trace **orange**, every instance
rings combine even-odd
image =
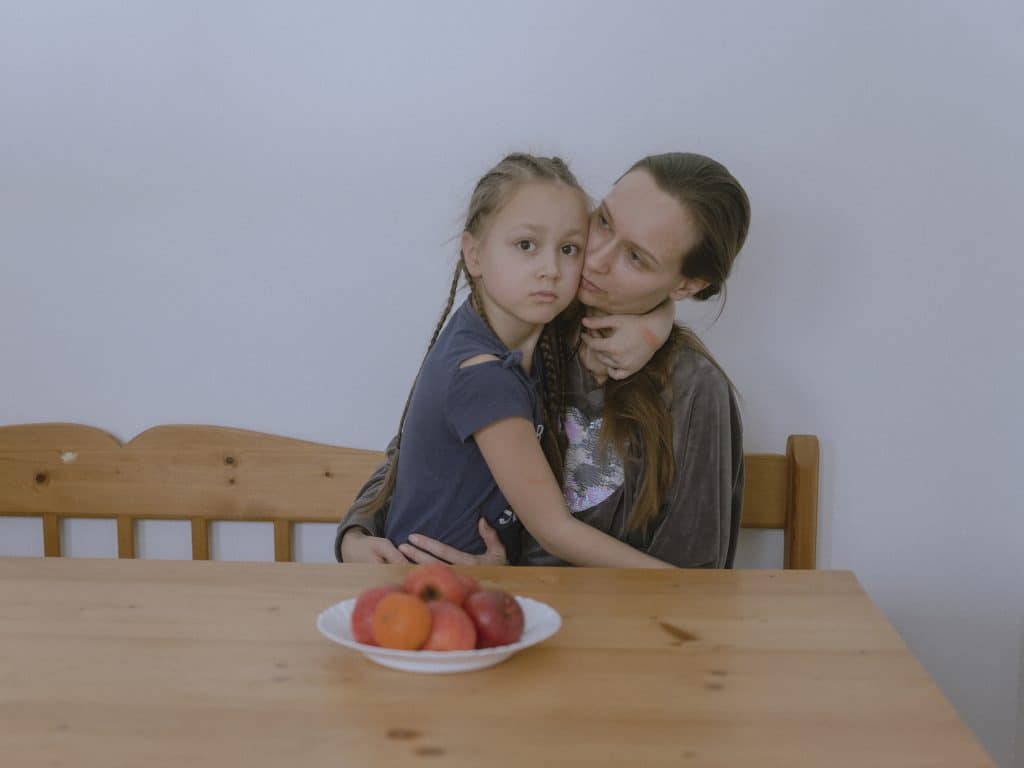
[[[420,648],[426,641],[431,631],[432,619],[430,611],[426,603],[416,596],[405,593],[393,593],[387,595],[378,603],[373,615],[373,632],[375,641],[380,647],[396,649],[413,650]]]

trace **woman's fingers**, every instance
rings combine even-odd
[[[479,530],[487,549],[483,555],[475,555],[467,553],[429,537],[419,534],[411,534],[408,542],[399,546],[400,553],[415,563],[426,563],[441,562],[457,565],[474,566],[484,564],[498,564],[503,565],[507,563],[506,551],[495,530],[481,518]]]
[[[425,551],[436,559],[453,564],[464,565],[476,565],[476,556],[464,552],[429,537],[418,534],[412,534],[409,538],[410,543],[416,548]]]
[[[483,517],[479,519],[478,529],[485,543],[486,551],[482,559],[501,564],[507,564],[507,553],[497,533],[488,523]]]
[[[402,543],[398,548],[406,560],[414,563],[421,564],[444,562],[425,551],[418,548],[407,543]]]
[[[591,351],[600,355],[618,356],[624,351],[619,343],[616,342],[613,337],[602,338],[585,335],[582,336],[583,342]]]
[[[590,330],[613,330],[617,328],[619,324],[619,320],[617,316],[609,315],[603,316],[586,316],[582,318],[581,322],[584,327]]]
[[[371,550],[379,563],[404,563],[408,562],[405,556],[387,539],[381,538],[373,542]]]

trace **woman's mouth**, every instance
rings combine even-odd
[[[581,276],[581,280],[580,285],[581,289],[583,289],[594,292],[602,292],[601,288],[586,278]]]

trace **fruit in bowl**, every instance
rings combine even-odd
[[[522,610],[513,596],[501,590],[482,589],[476,580],[442,563],[416,566],[409,571],[402,585],[389,584],[366,589],[358,596],[351,617],[352,636],[357,642],[391,649],[456,651],[489,648],[516,643],[522,636],[525,622]]]
[[[477,648],[484,648],[510,644],[516,642],[522,635],[524,624],[524,615],[517,601],[505,591],[487,589],[477,591],[468,597],[463,607],[477,629]]]
[[[354,607],[351,621],[353,638],[358,642],[366,644],[376,644],[373,629],[373,620],[375,609],[382,599],[389,594],[403,592],[402,586],[397,584],[389,584],[365,590],[359,596]]]

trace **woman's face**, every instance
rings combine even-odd
[[[688,297],[708,286],[705,281],[687,278],[681,274],[682,256],[698,243],[700,234],[693,218],[680,202],[659,188],[651,175],[646,170],[636,169],[621,178],[592,215],[578,297],[583,304],[610,314],[640,314],[648,312],[669,297],[676,300]]]

